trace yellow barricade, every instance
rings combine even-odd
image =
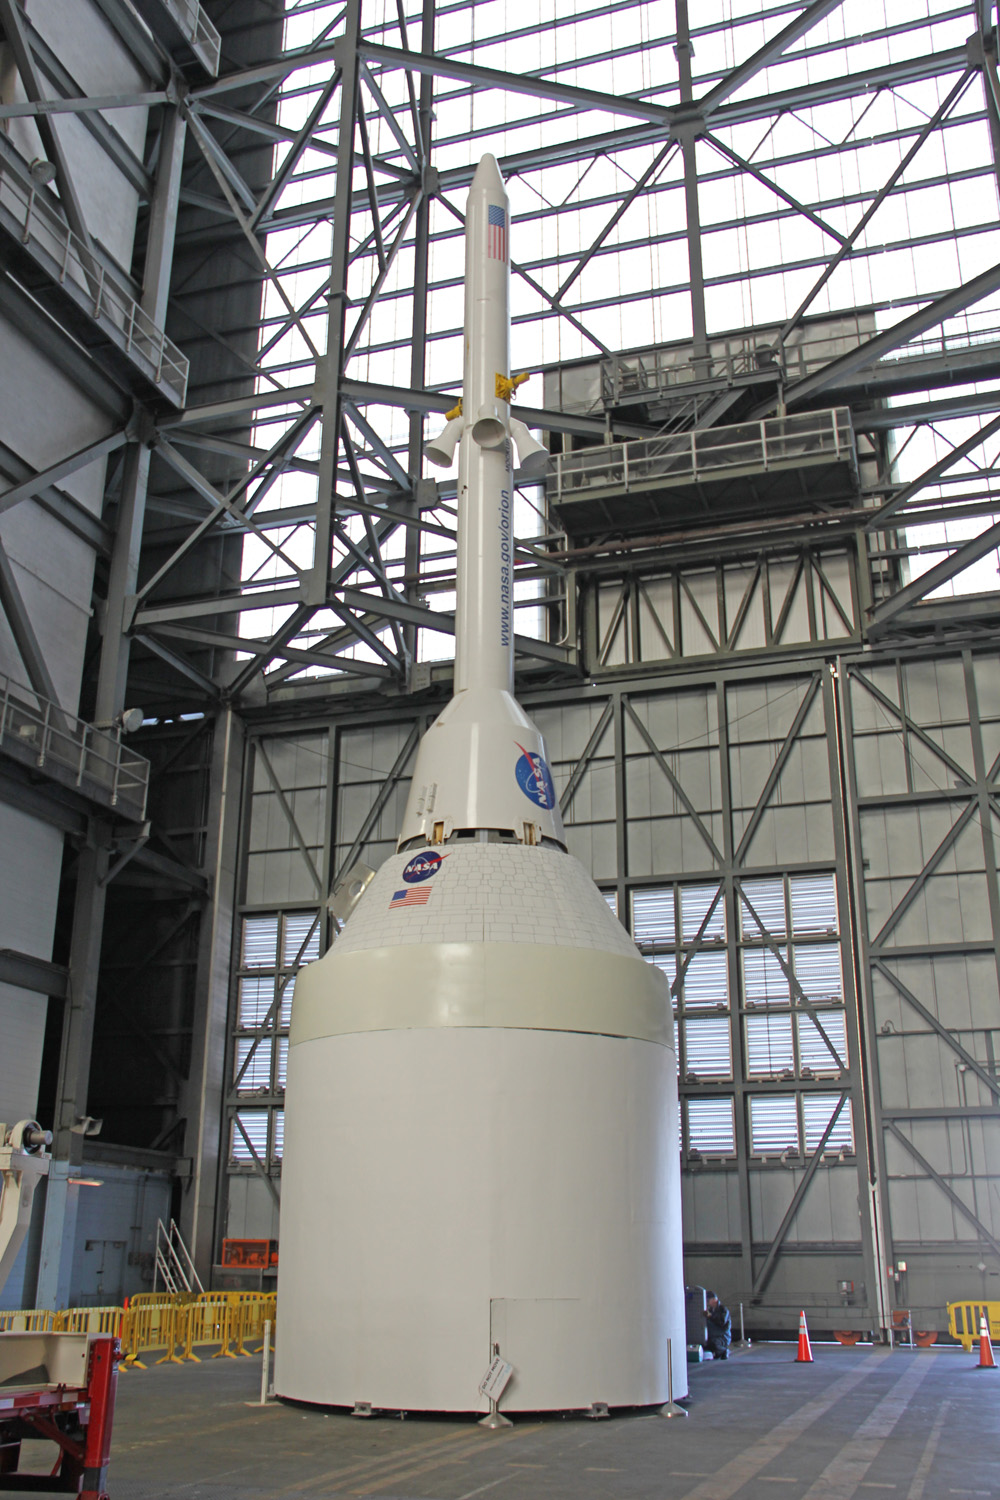
[[[129,1307],[137,1307],[157,1305],[177,1305],[185,1299],[185,1294],[162,1291],[136,1293],[128,1299]]]
[[[121,1306],[103,1306],[99,1307],[72,1308],[60,1311],[55,1314],[52,1327],[53,1332],[83,1333],[120,1335],[123,1310]]]
[[[976,1301],[971,1299],[948,1304],[949,1333],[961,1342],[966,1352],[970,1352],[980,1337],[980,1320],[985,1315],[991,1340],[1000,1339],[1000,1301]]]
[[[159,1349],[164,1351],[157,1363],[201,1362],[194,1352],[195,1345],[219,1345],[212,1358],[249,1356],[260,1351],[244,1347],[247,1340],[263,1337],[264,1321],[276,1322],[276,1294],[255,1292],[210,1292],[194,1295],[141,1293],[131,1298],[127,1308],[112,1306],[67,1309],[57,1312],[38,1310],[0,1312],[0,1332],[71,1332],[110,1333],[120,1338],[124,1358],[119,1369],[148,1368],[141,1357]]]
[[[174,1349],[178,1340],[177,1325],[178,1307],[173,1303],[142,1303],[136,1307],[134,1298],[123,1314],[120,1336],[125,1357],[122,1368],[146,1368],[141,1356],[158,1349],[165,1349],[166,1353],[159,1362],[179,1362],[174,1359]]]
[[[9,1332],[52,1332],[57,1314],[50,1310],[28,1310],[12,1311],[0,1311],[0,1333]]]
[[[181,1359],[199,1362],[201,1358],[193,1353],[193,1345],[198,1344],[217,1344],[221,1346],[212,1357],[235,1357],[229,1346],[231,1335],[230,1305],[226,1301],[208,1300],[213,1294],[204,1294],[198,1301],[177,1309],[178,1320],[183,1330],[178,1339],[183,1345]]]

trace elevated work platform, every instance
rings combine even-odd
[[[219,33],[197,0],[132,0],[134,7],[184,72],[189,73],[193,67],[208,77],[218,76],[221,42]]]
[[[42,777],[80,794],[91,802],[136,823],[144,819],[150,766],[144,757],[125,749],[118,737],[74,717],[40,695],[0,674],[0,753]]]
[[[850,411],[841,407],[736,425],[694,430],[647,440],[588,448],[557,456],[547,483],[549,507],[573,539],[610,531],[625,533],[694,518],[739,516],[758,510],[766,500],[767,512],[817,503],[850,503],[860,491],[857,458]]]
[[[136,301],[126,280],[110,272],[67,225],[45,195],[19,167],[12,148],[3,149],[4,137],[0,133],[0,255],[21,284],[79,341],[122,387],[144,400],[160,398],[178,409],[185,401],[189,362]]]

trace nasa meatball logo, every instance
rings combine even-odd
[[[544,758],[536,752],[531,752],[517,744],[522,753],[515,767],[515,774],[519,786],[526,796],[537,806],[544,809],[552,809],[555,805],[556,799],[554,785],[550,770]]]
[[[419,854],[409,861],[402,873],[402,880],[408,884],[414,884],[429,879],[437,873],[443,861],[443,856],[434,852],[427,851]]]

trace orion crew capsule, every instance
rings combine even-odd
[[[354,906],[332,949],[298,977],[290,1038],[282,1189],[277,1394],[324,1404],[407,1410],[484,1411],[480,1379],[497,1351],[514,1369],[502,1401],[508,1412],[653,1404],[668,1398],[668,1347],[684,1349],[676,1071],[668,990],[661,971],[645,963],[582,866],[569,854],[542,735],[513,697],[513,499],[511,437],[525,466],[544,464],[544,452],[510,415],[509,314],[510,210],[496,161],[487,155],[472,180],[466,223],[465,368],[462,405],[426,454],[438,464],[459,458],[455,695],[421,740],[396,851],[369,880],[347,880],[335,899]],[[686,1390],[684,1360],[674,1358],[674,1395]]]

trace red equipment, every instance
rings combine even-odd
[[[229,1268],[244,1268],[255,1269],[272,1267],[278,1265],[278,1240],[269,1239],[231,1239],[223,1239],[222,1246],[221,1266]]]
[[[57,1368],[43,1370],[57,1379],[40,1379],[35,1370],[25,1370],[22,1380],[0,1386],[0,1491],[41,1490],[73,1494],[80,1500],[108,1500],[107,1480],[120,1348],[119,1339],[109,1336],[4,1334],[4,1341],[31,1340],[43,1349],[45,1340],[83,1339],[87,1343],[84,1384],[63,1384]],[[29,1437],[50,1438],[61,1450],[49,1475],[30,1475],[18,1471],[22,1439]]]

